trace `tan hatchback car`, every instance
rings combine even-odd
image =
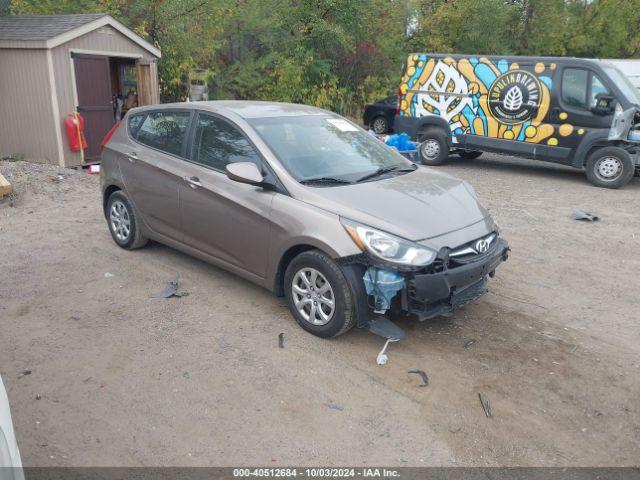
[[[133,109],[105,140],[101,171],[104,211],[113,240],[123,249],[139,248],[151,238],[235,273],[286,298],[293,316],[303,328],[320,337],[338,336],[357,325],[388,337],[400,337],[403,332],[381,315],[387,312],[414,314],[421,320],[446,314],[486,293],[487,280],[508,254],[508,246],[469,184],[439,171],[417,166],[349,121],[333,113],[303,105],[260,102],[218,101],[160,105]]]

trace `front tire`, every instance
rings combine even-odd
[[[143,247],[149,240],[142,235],[138,226],[137,218],[130,202],[126,194],[122,191],[115,191],[109,198],[107,204],[107,219],[109,230],[113,239],[117,245],[124,249],[131,250]]]
[[[443,129],[435,127],[430,127],[423,131],[419,136],[420,145],[418,147],[418,153],[422,164],[432,166],[437,166],[443,164],[448,157],[449,151],[449,146],[448,137],[446,133]]]
[[[319,337],[326,338],[338,336],[345,333],[355,326],[356,320],[355,301],[347,279],[339,266],[327,255],[317,250],[310,250],[300,254],[291,261],[286,270],[284,280],[285,297],[290,310],[299,325],[307,331]]]
[[[591,154],[588,159],[586,165],[586,176],[591,183],[599,187],[615,189],[619,188],[627,184],[632,178],[634,174],[635,168],[631,157],[627,151],[621,148],[612,146],[598,149]]]

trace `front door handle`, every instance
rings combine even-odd
[[[194,176],[190,177],[184,177],[184,179],[190,186],[190,187],[195,189],[202,186],[198,177]]]
[[[138,156],[136,152],[131,152],[126,154],[127,159],[132,163],[138,160]]]

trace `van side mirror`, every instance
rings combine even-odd
[[[612,114],[614,111],[614,106],[615,98],[612,96],[605,93],[598,93],[595,98],[595,105],[591,108],[591,112],[597,115],[602,115],[604,116]]]
[[[258,186],[263,184],[264,177],[257,166],[254,163],[248,162],[229,163],[225,168],[227,177],[232,180],[241,183]]]

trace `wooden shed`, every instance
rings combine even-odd
[[[85,119],[85,134],[88,145],[84,152],[84,163],[99,160],[101,140],[127,109],[137,105],[159,103],[157,60],[161,55],[159,50],[109,15],[103,14],[83,14],[79,15],[0,16],[0,156],[21,155],[25,160],[69,166],[76,166],[82,163],[80,154],[70,150],[64,123],[66,117],[75,110]]]

